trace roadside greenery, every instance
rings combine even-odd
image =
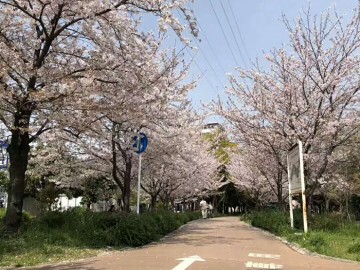
[[[337,214],[315,215],[309,217],[309,231],[306,235],[301,232],[302,224],[301,211],[294,211],[294,230],[291,229],[289,217],[288,213],[277,211],[260,211],[244,215],[241,219],[254,226],[264,229],[289,241],[296,243],[312,252],[334,257],[357,261],[360,261],[360,224],[355,221],[350,221]]]
[[[179,213],[175,213],[163,211],[150,213],[146,213],[139,215],[127,213],[95,213],[79,208],[64,212],[50,212],[40,218],[35,219],[25,214],[23,220],[22,226],[18,233],[14,235],[6,235],[3,229],[2,221],[5,214],[5,210],[0,210],[0,254],[0,266],[31,266],[44,263],[50,263],[96,255],[99,252],[110,247],[117,249],[127,247],[141,246],[154,241],[158,241],[161,237],[175,230],[185,223],[200,217],[199,212]]]

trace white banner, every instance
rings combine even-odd
[[[300,163],[300,159],[299,146],[298,144],[290,150],[288,154],[288,166],[290,190],[292,194],[299,193],[301,192],[301,178]]]
[[[303,216],[304,233],[308,233],[307,220],[305,188],[304,171],[303,157],[302,142],[299,140],[297,145],[296,145],[289,150],[287,158],[288,168],[289,192],[289,203],[290,215],[291,227],[294,228],[293,209],[292,194],[301,193]]]

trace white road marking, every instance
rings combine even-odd
[[[261,258],[274,259],[280,259],[280,255],[270,254],[263,254],[253,253],[249,253],[248,256],[251,257]]]
[[[245,263],[246,268],[264,269],[282,269],[283,266],[282,265],[278,265],[273,263],[268,264],[266,263],[259,263],[248,261],[250,262]]]
[[[182,262],[174,268],[171,270],[183,270],[187,269],[190,265],[197,261],[204,262],[202,261],[206,261],[200,257],[196,255],[192,256],[189,256],[191,257],[176,259],[178,260],[182,260]]]

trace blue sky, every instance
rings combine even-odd
[[[312,14],[318,14],[325,11],[330,7],[335,7],[340,15],[351,16],[353,9],[357,7],[358,0],[315,0],[311,1],[299,0],[198,0],[191,6],[194,11],[200,26],[200,37],[199,50],[194,57],[196,62],[192,65],[189,76],[194,77],[204,74],[198,83],[197,87],[190,95],[195,108],[199,109],[202,103],[206,103],[217,98],[217,94],[224,98],[224,89],[227,82],[226,73],[235,73],[234,68],[238,65],[242,67],[251,67],[249,59],[253,60],[258,58],[260,63],[264,63],[263,58],[264,52],[269,52],[272,48],[280,46],[288,41],[288,34],[281,20],[281,15],[284,13],[290,21],[294,20],[299,14],[302,9],[307,9],[310,2]],[[236,43],[227,19],[227,15],[238,43]],[[231,48],[231,51],[222,32],[221,27],[222,27]],[[186,51],[186,57],[190,57],[189,51]],[[221,23],[217,21],[216,15]],[[199,45],[194,42],[195,47]],[[226,12],[226,16],[223,9],[223,6]],[[236,24],[233,15],[236,17]]]

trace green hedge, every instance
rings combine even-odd
[[[338,214],[320,214],[322,215],[317,215],[309,218],[309,226],[311,230],[324,231],[330,232],[339,230],[344,224],[348,223],[343,217],[342,215]]]
[[[303,228],[302,213],[299,208],[294,213],[294,223],[295,231],[290,228],[289,212],[270,211],[253,212],[242,217],[242,219],[250,223],[254,226],[262,228],[287,239],[288,241],[297,243],[301,246],[311,251],[330,256],[353,260],[360,261],[360,225],[358,222],[345,220],[342,214],[326,214],[309,216],[308,221],[309,231],[306,235],[302,233]]]
[[[0,221],[2,221],[5,216],[5,212],[6,212],[4,208],[0,208]]]
[[[38,219],[31,220],[26,214],[24,225],[18,234],[12,237],[19,238],[34,244],[38,241],[42,241],[47,244],[52,244],[70,246],[98,247],[115,246],[113,247],[128,246],[141,246],[160,239],[163,236],[175,230],[184,224],[192,220],[200,217],[200,213],[196,212],[188,213],[176,213],[161,211],[138,215],[130,213],[94,213],[81,208],[77,208],[72,210],[64,212],[51,212]],[[1,221],[2,211],[0,214],[0,224]],[[0,243],[0,254],[2,246]]]
[[[265,229],[276,234],[281,234],[289,232],[291,229],[289,223],[290,225],[289,217],[283,212],[278,211],[274,210],[270,210],[266,211],[263,211],[255,212],[251,214],[247,217],[250,221],[253,226]]]
[[[290,225],[290,220],[289,213],[287,212],[272,210],[268,210],[264,211],[260,211],[251,213],[242,218],[247,221],[252,225],[256,227],[262,228],[276,234],[281,235],[285,235],[292,231]],[[331,232],[338,231],[342,228],[348,226],[349,222],[344,219],[343,216],[336,214],[324,214],[320,215],[315,215],[308,217],[308,226],[310,231],[320,231]],[[302,213],[301,209],[297,209],[293,211],[294,221],[294,226],[295,230],[303,231],[303,220]]]

